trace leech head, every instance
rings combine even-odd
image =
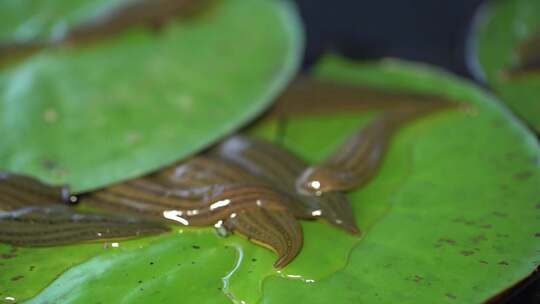
[[[356,224],[355,220],[352,214],[328,214],[323,212],[322,218],[330,224],[348,233],[355,235],[360,234],[360,230]]]
[[[339,229],[343,230],[348,233],[356,235],[360,234],[360,230],[357,225],[353,210],[347,198],[343,193],[335,192],[325,193],[319,197],[320,210],[315,210],[312,214],[319,217],[330,224]]]
[[[326,192],[338,190],[341,190],[339,185],[337,176],[332,170],[316,166],[318,167],[310,167],[305,170],[298,178],[296,182],[296,187],[298,192],[305,194],[309,194],[319,196]]]
[[[359,235],[361,230],[357,227],[356,223],[349,221],[341,219],[336,218],[329,221],[332,225],[345,231],[348,233],[355,235]]]

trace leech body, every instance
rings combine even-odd
[[[14,174],[0,173],[0,243],[7,243],[18,246],[50,246],[61,245],[86,241],[133,237],[166,232],[168,228],[162,224],[136,219],[96,213],[79,212],[67,206],[75,201],[65,186],[56,187],[47,185],[34,178]]]
[[[167,227],[162,225],[137,219],[75,211],[69,207],[59,205],[55,206],[41,206],[21,208],[7,212],[0,212],[0,242],[20,246],[34,247],[39,246],[50,246],[63,245],[85,241],[135,237],[162,233],[168,231]]]
[[[274,268],[282,268],[292,261],[300,251],[303,245],[303,236],[301,228],[298,222],[289,212],[280,210],[269,210],[262,208],[250,208],[236,214],[225,221],[224,226],[231,231],[235,231],[245,236],[251,241],[268,248],[277,253],[278,257],[274,264]]]
[[[352,234],[360,233],[355,221],[350,203],[344,194],[336,192],[320,196],[307,195],[297,191],[295,184],[297,177],[308,167],[307,163],[292,153],[281,147],[264,140],[240,135],[236,135],[229,138],[209,151],[210,154],[237,164],[253,174],[265,179],[270,183],[294,195],[304,211],[304,217],[297,216],[297,218],[321,218],[331,224]]]
[[[0,41],[0,59],[6,58],[0,62],[14,59],[20,57],[28,56],[42,49],[68,44],[72,44],[90,43],[101,39],[110,37],[137,26],[143,26],[157,29],[168,22],[176,18],[185,18],[195,15],[211,4],[214,0],[131,0],[107,11],[102,14],[74,26],[58,37],[48,40],[44,40],[34,39],[26,41]]]
[[[68,187],[64,186],[51,186],[44,184],[37,180],[26,176],[2,172],[0,172],[0,211],[8,211],[29,206],[38,204],[42,205],[59,204],[68,204],[74,202],[75,198],[70,195]]]
[[[375,174],[383,158],[390,140],[394,133],[406,122],[426,114],[450,106],[446,103],[433,104],[416,108],[390,111],[385,112],[354,133],[328,157],[319,164],[308,168],[299,176],[296,184],[299,190],[318,195],[329,192],[338,191],[347,191],[361,186],[370,180]]]
[[[269,247],[279,255],[275,264],[278,268],[288,264],[298,253],[302,246],[302,233],[296,218],[306,218],[312,212],[303,210],[296,197],[253,175],[232,163],[212,157],[199,156],[190,159],[185,162],[146,177],[130,181],[101,190],[84,197],[84,202],[100,208],[132,213],[159,219],[164,219],[188,226],[213,226],[237,232],[265,247]]]
[[[227,139],[201,156],[197,156],[155,174],[116,185],[91,194],[84,201],[97,207],[133,212],[162,219],[164,212],[174,210],[183,215],[182,222],[191,225],[207,225],[227,215],[223,213],[209,212],[208,208],[217,201],[214,197],[215,193],[233,185],[240,189],[239,185],[251,185],[254,192],[272,188],[283,197],[281,204],[297,218],[306,219],[320,217],[332,224],[351,233],[359,232],[353,217],[351,207],[345,196],[340,193],[332,193],[319,197],[298,193],[294,185],[299,174],[307,168],[307,164],[289,152],[265,141],[237,135]],[[262,198],[271,192],[259,192]],[[234,195],[231,190],[227,195]],[[232,205],[229,209],[237,210]],[[223,196],[219,199],[228,199]],[[252,199],[252,204],[257,200]]]
[[[306,77],[297,77],[278,98],[266,115],[267,118],[283,117],[292,117],[322,115],[327,115],[331,113],[350,113],[372,111],[387,111],[414,110],[454,104],[455,102],[444,97],[436,95],[431,95],[400,91],[391,91],[371,87]]]
[[[243,136],[232,136],[205,153],[151,175],[126,182],[95,192],[83,197],[84,203],[100,208],[136,214],[157,219],[164,219],[191,226],[218,226],[241,234],[261,245],[270,248],[278,254],[278,259],[274,265],[278,268],[288,264],[298,253],[302,246],[302,233],[296,219],[323,218],[330,223],[351,233],[358,233],[359,229],[356,225],[350,205],[342,193],[333,193],[320,197],[298,193],[294,183],[298,174],[308,166],[294,155],[270,143]]]
[[[192,225],[206,225],[215,223],[218,219],[222,219],[227,216],[226,212],[230,213],[234,211],[224,211],[220,208],[210,209],[212,205],[222,200],[231,200],[231,204],[227,204],[227,210],[231,209],[235,210],[238,205],[242,206],[247,198],[251,199],[252,204],[256,203],[257,197],[272,204],[276,197],[281,197],[281,203],[296,216],[303,217],[305,212],[294,200],[295,198],[283,191],[273,190],[273,186],[244,171],[234,164],[203,156],[197,156],[155,174],[116,185],[91,194],[85,197],[85,202],[100,208],[115,209],[160,218],[164,217],[164,212],[175,210],[184,216],[182,222]]]
[[[196,13],[210,2],[209,0],[133,0],[108,11],[104,14],[77,25],[66,33],[57,43],[71,43],[86,42],[113,35],[135,26],[144,26],[158,28],[172,19],[180,17],[187,17]]]
[[[130,193],[112,191],[111,189],[101,191],[84,201],[89,204],[105,209],[110,209],[152,217],[158,219],[166,219],[188,226],[210,226],[229,217],[230,215],[248,207],[257,206],[262,208],[286,210],[285,204],[292,199],[267,187],[262,186],[226,185],[218,185],[211,191],[215,193],[199,198],[190,198],[178,196],[168,196],[156,193],[150,194],[143,189],[130,190]]]

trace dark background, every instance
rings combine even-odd
[[[386,57],[395,57],[438,65],[459,75],[470,78],[474,78],[466,63],[466,57],[475,55],[467,54],[466,42],[469,37],[474,16],[485,0],[381,0],[373,1],[351,0],[295,0],[298,6],[305,25],[307,39],[303,66],[306,71],[326,52],[338,53],[350,58],[362,60]],[[497,299],[497,303],[540,303],[540,276],[537,272]]]
[[[304,65],[307,69],[324,53],[328,51],[336,52],[352,58],[363,59],[371,59],[381,57],[396,57],[439,65],[460,75],[470,76],[465,63],[465,44],[474,15],[483,0],[381,0],[373,1],[351,0],[295,0],[299,8],[306,27],[307,43]]]

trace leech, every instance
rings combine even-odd
[[[158,219],[164,219],[188,226],[214,226],[223,235],[229,230],[243,235],[275,251],[279,257],[275,267],[282,267],[291,261],[301,248],[302,238],[296,218],[323,218],[332,224],[351,233],[359,233],[351,208],[343,193],[334,193],[319,197],[297,193],[294,185],[297,175],[308,166],[298,158],[285,150],[262,140],[251,139],[243,136],[234,136],[201,155],[192,158],[151,175],[126,182],[83,196],[83,203],[104,209],[108,209]],[[260,228],[252,228],[249,223],[260,223]],[[272,227],[272,222],[280,227]],[[282,233],[276,235],[276,229]]]
[[[206,0],[132,0],[108,11],[102,15],[84,22],[70,30],[61,38],[59,42],[64,43],[72,43],[87,42],[114,35],[133,27],[138,26],[143,26],[155,28],[160,28],[166,23],[173,19],[190,17],[200,12],[213,1]]]
[[[190,214],[198,215],[190,219],[190,226],[195,223],[212,224],[220,215],[207,210],[218,196],[227,194],[235,195],[234,190],[244,191],[248,186],[252,187],[252,195],[258,191],[264,196],[263,190],[270,194],[270,187],[266,186],[251,175],[243,171],[235,165],[203,156],[198,156],[151,175],[121,183],[89,194],[83,197],[84,203],[98,207],[116,210],[163,219],[165,211],[175,210],[185,215],[191,210]]]
[[[285,266],[295,257],[302,247],[302,235],[299,225],[290,209],[291,205],[295,204],[295,197],[286,193],[282,193],[262,184],[256,185],[214,185],[203,195],[195,195],[187,189],[180,190],[172,188],[162,188],[163,180],[153,184],[147,180],[144,187],[138,187],[141,183],[130,183],[130,188],[115,189],[111,188],[96,192],[90,196],[84,198],[84,202],[98,207],[138,213],[147,216],[164,219],[188,226],[214,226],[220,235],[226,235],[228,231],[234,231],[261,245],[269,248],[278,254],[278,259],[275,264],[277,268]],[[192,181],[174,180],[173,185],[184,187]],[[201,158],[194,158],[187,164],[196,160],[200,162]],[[225,175],[216,175],[217,179],[221,179]],[[213,162],[202,162],[202,164],[209,164]],[[160,195],[159,188],[163,191]]]
[[[85,241],[114,238],[122,238],[161,233],[169,230],[166,226],[146,221],[101,214],[76,211],[66,206],[75,202],[75,197],[70,194],[66,186],[55,187],[47,185],[31,177],[0,172],[0,243],[7,243],[18,246],[48,246],[61,245]]]
[[[0,243],[6,243],[18,246],[34,247],[63,245],[87,241],[137,237],[162,233],[169,230],[166,225],[130,218],[75,211],[69,207],[58,205],[56,206],[36,206],[21,208],[5,212],[0,210]]]
[[[444,105],[452,105],[456,103],[442,96],[390,90],[332,81],[316,79],[311,77],[297,77],[278,98],[264,118],[280,118],[284,116],[290,118],[309,115],[327,115],[331,113],[350,113],[371,111],[406,110],[414,110],[424,108],[440,107]]]
[[[298,192],[295,186],[296,179],[308,166],[304,161],[292,153],[279,146],[263,140],[240,135],[236,135],[226,139],[207,153],[236,164],[252,174],[264,179],[275,186],[294,195],[303,210],[300,214],[293,212],[297,218],[320,218],[337,227],[353,234],[357,234],[360,232],[356,224],[351,206],[344,194],[336,192],[317,197],[312,195],[308,195]]]
[[[298,178],[296,183],[299,190],[317,195],[334,191],[347,191],[363,185],[374,176],[387,149],[389,141],[394,133],[406,122],[426,114],[450,106],[447,104],[435,104],[431,106],[384,112],[364,127],[354,133],[327,158],[318,165],[307,168]]]
[[[82,196],[83,203],[100,208],[190,226],[214,226],[219,233],[224,235],[232,231],[276,252],[278,257],[273,266],[280,268],[291,262],[301,250],[303,242],[302,231],[297,219],[321,218],[333,225],[352,233],[359,233],[349,202],[341,191],[352,189],[365,183],[375,174],[391,137],[405,122],[452,104],[443,98],[431,103],[415,95],[404,95],[414,101],[385,112],[349,138],[338,150],[319,165],[310,167],[298,157],[284,149],[269,142],[244,136],[233,136],[199,155],[150,175],[114,185]],[[0,199],[0,207],[8,211],[0,213],[0,241],[22,246],[51,246],[81,241],[159,233],[167,230],[166,226],[149,221],[74,211],[66,207],[49,205],[70,200],[63,188],[52,188],[25,177],[12,177],[4,174],[0,179],[0,194],[7,194]],[[360,109],[353,98],[356,89],[351,86],[345,89],[342,101],[330,107],[334,110]],[[308,106],[305,100],[292,104],[289,114],[294,115],[302,109],[310,109],[314,114],[330,106],[321,99]],[[314,83],[328,93],[329,88],[340,92],[340,86]],[[380,91],[371,90],[373,101],[381,97]],[[24,194],[11,190],[13,185],[25,190]],[[44,206],[31,206],[39,198]],[[383,106],[395,105],[399,94],[391,102]],[[304,80],[304,85],[313,85],[314,81]],[[277,105],[276,111],[283,113],[284,109]]]
[[[33,205],[68,204],[76,202],[76,197],[71,195],[67,186],[50,186],[43,183],[36,179],[26,176],[2,172],[0,172],[0,211],[8,211]]]
[[[5,41],[0,41],[0,58],[11,59],[25,57],[45,48],[58,46],[65,44],[74,44],[89,43],[115,35],[134,27],[143,26],[158,29],[168,22],[176,18],[183,19],[191,17],[201,12],[215,2],[214,0],[132,0],[111,9],[102,14],[74,26],[62,35],[51,40]]]
[[[157,219],[173,221],[183,225],[196,226],[208,226],[213,225],[220,220],[227,218],[230,214],[251,206],[256,206],[269,209],[281,209],[286,210],[285,204],[292,199],[285,194],[279,193],[268,187],[262,186],[236,185],[216,185],[211,193],[199,198],[188,198],[176,195],[170,197],[165,194],[149,193],[143,189],[132,189],[130,193],[108,189],[100,191],[89,197],[84,197],[83,203],[106,209],[125,212],[137,215],[151,217]]]
[[[303,236],[301,228],[293,215],[284,210],[270,210],[263,208],[250,208],[233,214],[223,223],[228,230],[235,231],[255,243],[268,248],[275,252],[279,256],[274,263],[275,268],[282,268],[291,262],[299,253],[303,245]]]

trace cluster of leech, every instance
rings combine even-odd
[[[295,81],[278,100],[268,116],[315,115],[337,110],[383,109],[382,113],[370,123],[353,134],[326,159],[319,164],[312,166],[282,147],[271,142],[236,134],[196,156],[149,175],[113,185],[107,188],[80,195],[81,202],[103,212],[82,211],[75,206],[76,200],[66,187],[52,187],[30,177],[0,172],[0,242],[21,246],[55,246],[87,241],[106,240],[157,234],[169,231],[171,224],[191,226],[214,226],[221,236],[233,232],[244,236],[255,243],[272,249],[279,256],[274,265],[278,269],[292,261],[302,248],[303,236],[298,220],[321,219],[351,234],[360,234],[350,203],[344,192],[357,188],[367,182],[376,172],[391,136],[404,122],[449,105],[446,101],[436,97],[386,92],[365,88],[322,82],[307,78],[300,78]],[[184,19],[202,11],[216,0],[135,0],[119,6],[71,28],[53,40],[0,41],[0,62],[23,58],[43,49],[92,43],[122,32],[132,27],[143,26],[157,29],[173,19]]]
[[[431,101],[396,103],[384,110],[373,120],[353,133],[324,160],[312,166],[280,145],[268,141],[239,134],[226,139],[195,156],[152,174],[113,185],[109,187],[80,195],[82,203],[105,213],[81,211],[73,206],[75,200],[66,187],[52,187],[32,178],[13,174],[0,174],[0,241],[18,246],[55,246],[87,241],[143,236],[167,232],[171,224],[190,226],[214,226],[221,236],[236,232],[259,245],[272,249],[279,256],[273,266],[280,268],[292,261],[303,247],[303,235],[298,220],[320,219],[351,234],[360,234],[352,208],[345,193],[363,185],[376,173],[392,136],[405,122],[450,105],[445,101],[431,99]],[[306,79],[301,79],[292,84],[282,97],[270,115],[287,113],[291,118],[311,94],[339,97],[344,103],[312,100],[310,110],[333,108],[363,107],[362,97],[368,96],[372,91],[351,87],[342,87],[332,84]],[[408,95],[388,94],[382,97],[398,100],[423,99]]]

